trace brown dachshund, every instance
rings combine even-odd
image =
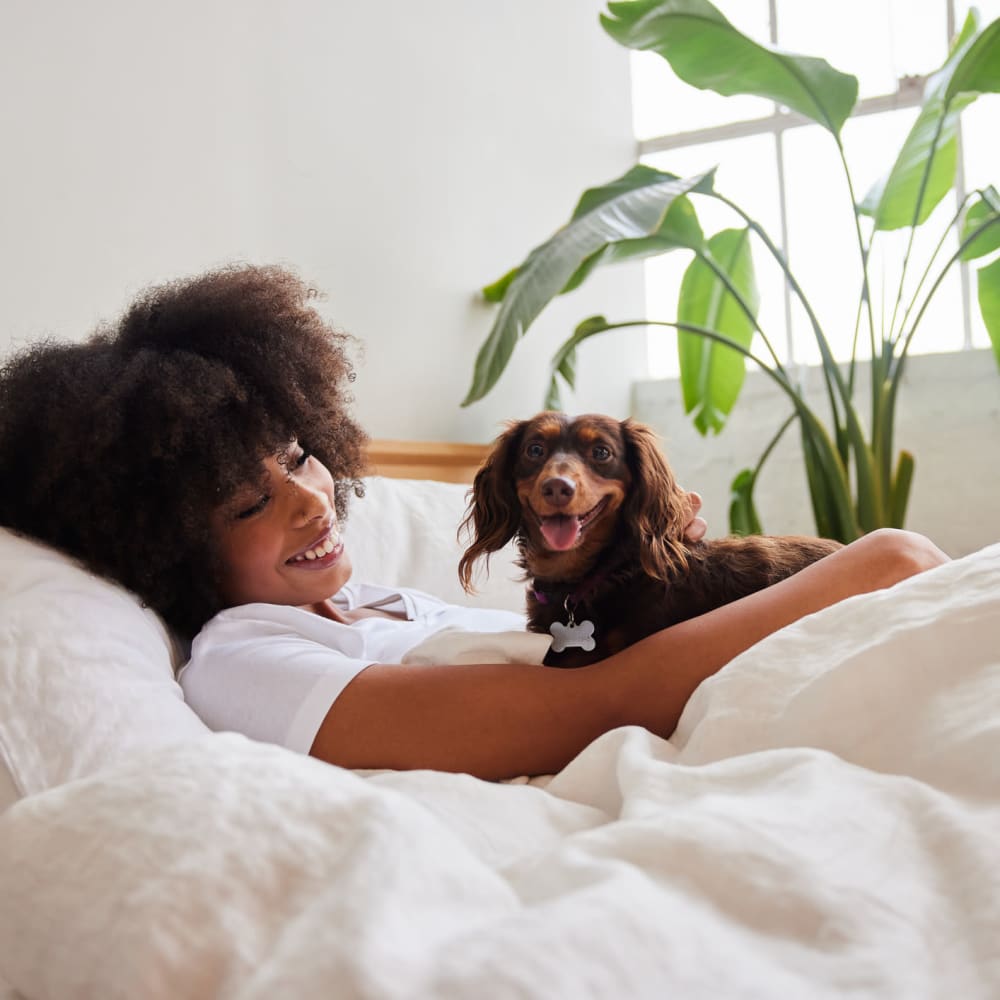
[[[650,429],[630,420],[620,421],[601,415],[570,416],[546,411],[527,421],[513,423],[499,439],[475,478],[464,526],[473,537],[458,566],[463,587],[471,591],[474,564],[516,538],[520,553],[519,562],[529,581],[527,604],[529,630],[554,635],[546,664],[573,667],[599,660],[666,626],[695,616],[773,584],[839,548],[839,542],[801,536],[755,536],[688,542],[684,533],[692,512],[687,494],[678,487]]]

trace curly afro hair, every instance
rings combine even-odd
[[[209,525],[213,511],[263,474],[262,460],[297,438],[329,468],[336,482],[337,515],[344,519],[349,493],[360,495],[366,436],[348,414],[353,369],[346,350],[350,337],[330,327],[308,301],[316,294],[292,272],[276,267],[232,266],[146,290],[115,325],[103,325],[84,343],[41,342],[12,357],[0,371],[0,523],[65,550],[95,572],[127,586],[179,633],[190,638],[223,604],[218,585],[221,568]]]

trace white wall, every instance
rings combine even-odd
[[[916,463],[906,527],[927,534],[952,556],[961,556],[1000,539],[1000,374],[991,351],[979,351],[910,357],[904,373],[897,411],[897,447],[912,451]],[[702,439],[684,413],[677,381],[646,381],[635,385],[634,413],[661,433],[663,446],[681,483],[702,493],[713,536],[728,531],[729,484],[740,469],[753,466],[790,410],[787,400],[765,375],[752,370],[726,427],[720,435]],[[797,426],[791,427],[768,460],[754,495],[765,531],[776,534],[816,532],[803,470]],[[822,418],[826,420],[825,397],[818,369],[807,369],[806,398]],[[862,384],[857,399],[870,399]]]
[[[493,313],[476,300],[475,289],[503,273],[567,218],[582,188],[614,177],[633,163],[627,53],[599,29],[597,0],[385,0],[381,2],[225,0],[99,0],[5,4],[0,25],[0,214],[1,236],[0,355],[41,334],[79,339],[100,319],[113,317],[142,286],[233,259],[290,264],[328,294],[325,312],[366,344],[356,389],[359,415],[374,436],[486,441],[507,417],[527,416],[540,407],[548,357],[577,321],[592,313],[642,314],[640,268],[614,268],[544,314],[498,389],[482,403],[461,411],[476,351]],[[644,346],[638,333],[587,348],[581,379],[586,407],[626,414],[630,376],[644,372]]]
[[[235,259],[289,264],[327,293],[326,313],[365,343],[356,390],[359,415],[374,436],[487,441],[506,418],[527,416],[540,406],[552,349],[586,315],[641,316],[645,311],[639,266],[605,269],[580,291],[550,307],[523,343],[499,388],[482,403],[460,410],[475,354],[493,316],[474,291],[503,272],[565,220],[582,188],[616,176],[633,163],[627,54],[597,26],[601,0],[385,0],[373,4],[332,0],[170,0],[97,0],[84,4],[51,2],[4,4],[0,18],[0,355],[38,335],[81,338],[99,319],[113,317],[141,286]],[[903,400],[899,439],[916,453],[918,464],[909,524],[934,536],[955,555],[1000,538],[1000,378],[982,352],[957,359],[914,359]],[[635,410],[661,428],[682,480],[705,494],[713,533],[726,530],[729,480],[766,442],[778,414],[752,376],[741,409],[753,406],[753,419],[706,443],[691,431],[671,385],[637,388]],[[627,414],[631,378],[644,372],[644,337],[638,329],[592,340],[581,350],[580,391],[571,407]],[[760,507],[772,532],[812,529],[794,440],[789,438],[760,485]]]

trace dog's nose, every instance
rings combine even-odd
[[[559,476],[546,479],[541,486],[541,492],[544,499],[554,506],[561,507],[567,505],[574,497],[576,488],[574,482],[566,477]]]

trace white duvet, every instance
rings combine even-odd
[[[463,776],[418,772],[361,776],[233,735],[210,735],[134,759],[20,802],[0,820],[0,971],[24,997],[109,1000],[354,997],[513,998],[886,998],[964,1000],[1000,997],[1000,545],[889,590],[844,602],[761,643],[700,687],[669,743],[638,729],[620,729],[597,741],[545,786],[491,784]]]

